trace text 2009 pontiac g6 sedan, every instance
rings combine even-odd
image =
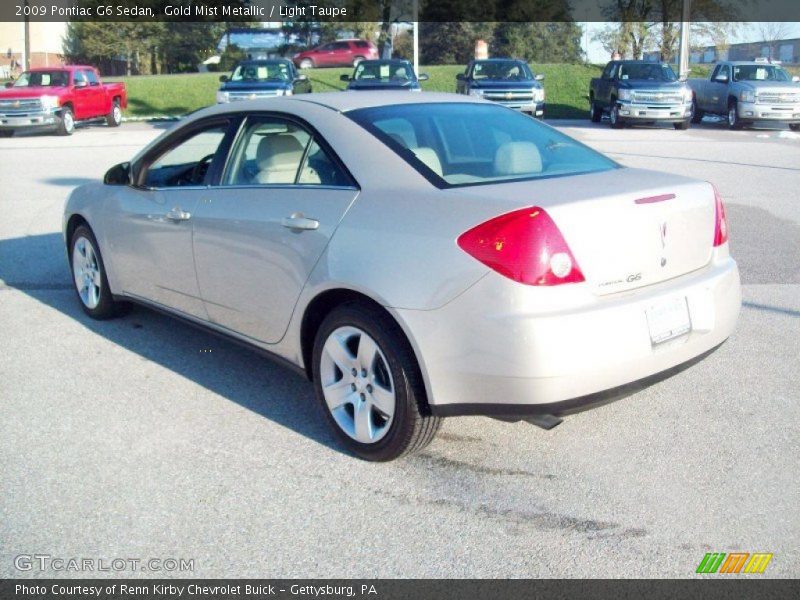
[[[65,209],[64,230],[76,289],[85,312],[98,319],[113,316],[125,300],[160,308],[268,351],[305,371],[313,380],[323,411],[340,440],[355,454],[373,460],[386,460],[425,447],[447,415],[484,414],[501,416],[557,412],[565,402],[656,374],[695,358],[723,342],[733,331],[740,307],[740,277],[728,249],[726,220],[721,199],[710,183],[621,166],[555,130],[512,110],[481,100],[450,95],[368,92],[283,98],[213,107],[193,114],[126,163],[110,169],[104,184],[83,185],[72,194]]]

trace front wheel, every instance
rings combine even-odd
[[[73,233],[70,244],[70,264],[73,277],[74,286],[84,312],[92,318],[100,320],[112,318],[122,313],[127,305],[115,301],[111,293],[106,274],[104,265],[96,239],[89,227],[81,224]]]
[[[13,137],[13,136],[15,132],[14,130],[4,129],[5,130],[0,130],[0,138],[8,138]]]
[[[299,65],[300,69],[311,69],[315,67],[313,60],[307,58],[301,60]]]
[[[75,125],[74,115],[70,107],[66,106],[62,110],[61,114],[58,118],[56,131],[58,135],[67,136],[71,135],[74,131]]]
[[[798,124],[790,124],[789,126],[792,131],[800,131],[800,123]]]
[[[412,351],[402,331],[393,320],[379,309],[360,303],[348,303],[337,308],[325,318],[316,336],[312,363],[316,396],[326,419],[341,443],[355,455],[370,461],[388,461],[422,449],[432,441],[441,423],[441,419],[430,414],[420,373]]]
[[[728,125],[730,129],[737,130],[742,128],[743,124],[740,119],[738,115],[738,106],[735,100],[734,100],[729,103],[728,112]]]
[[[690,121],[688,120],[686,121],[678,122],[673,124],[674,129],[679,130],[688,130],[690,126]]]
[[[697,105],[696,99],[693,99],[692,104],[692,113],[691,122],[695,124],[701,123],[704,115]]]
[[[619,107],[615,102],[611,107],[609,116],[611,128],[616,129],[622,129],[623,123],[619,115]]]
[[[590,99],[590,105],[589,109],[591,122],[596,123],[601,122],[602,116],[602,112],[597,105],[594,99]]]
[[[122,120],[122,111],[119,100],[115,99],[112,104],[111,110],[106,118],[107,125],[110,127],[117,127],[121,124]]]

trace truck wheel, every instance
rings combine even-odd
[[[728,124],[729,128],[733,130],[737,130],[742,129],[743,125],[738,115],[738,108],[736,100],[730,100],[728,108]]]
[[[314,387],[318,401],[327,421],[342,444],[352,453],[366,460],[387,461],[422,449],[432,441],[441,423],[441,418],[431,415],[425,400],[425,392],[418,366],[409,344],[399,326],[381,310],[362,303],[346,303],[335,309],[324,320],[316,336],[312,358]]]
[[[700,111],[697,105],[696,99],[693,99],[692,104],[692,113],[691,122],[695,124],[699,124],[702,120],[704,115],[702,111]]]
[[[106,117],[106,122],[109,127],[117,127],[121,124],[122,120],[122,111],[119,100],[115,99],[112,104],[111,110]]]
[[[621,129],[623,126],[623,122],[620,118],[619,113],[619,107],[614,100],[610,110],[610,114],[609,116],[610,120],[611,128],[616,129]]]
[[[673,124],[674,129],[679,130],[688,130],[690,126],[690,120],[674,123]]]
[[[594,99],[590,99],[590,105],[589,109],[591,122],[596,123],[601,122],[602,116],[602,112],[598,106]]]
[[[800,131],[800,124],[790,124],[789,126],[792,131]]]
[[[15,131],[6,129],[7,130],[0,130],[0,138],[6,138],[13,137]]]
[[[74,116],[72,110],[68,105],[62,109],[60,117],[58,118],[58,122],[56,130],[57,134],[63,136],[70,136],[74,131],[75,125]]]

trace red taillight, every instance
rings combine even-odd
[[[501,215],[483,223],[463,233],[457,240],[459,247],[476,259],[499,273],[522,284],[550,286],[564,283],[585,281],[583,275],[559,229],[544,209],[531,207]]]
[[[728,241],[728,225],[722,200],[719,192],[716,187],[712,185],[715,197],[715,229],[713,247],[721,246]]]

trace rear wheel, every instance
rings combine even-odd
[[[728,119],[727,119],[729,128],[735,130],[742,129],[743,125],[738,115],[738,106],[736,100],[730,100],[728,108]]]
[[[57,123],[56,131],[58,135],[66,136],[70,135],[74,132],[75,124],[74,115],[70,106],[65,106],[62,110]]]
[[[111,110],[106,117],[106,121],[108,126],[112,127],[116,127],[120,125],[122,121],[122,111],[119,99],[114,99]]]
[[[15,132],[14,130],[3,129],[5,130],[0,130],[0,138],[6,138],[13,137],[13,136]]]
[[[315,67],[313,59],[305,58],[300,61],[300,65],[299,65],[301,69],[310,69]]]
[[[702,111],[700,111],[697,105],[696,98],[692,102],[692,113],[691,122],[695,124],[699,124],[702,120],[704,115]]]
[[[313,354],[314,385],[319,404],[338,440],[353,453],[364,459],[375,461],[387,461],[422,449],[432,441],[442,420],[430,415],[418,366],[405,336],[395,322],[379,309],[360,303],[348,303],[337,308],[325,318],[316,336]]]
[[[792,131],[800,131],[800,124],[790,124],[789,126]]]
[[[591,122],[596,123],[601,122],[602,112],[597,105],[597,104],[593,98],[590,98],[590,105],[589,109]]]
[[[73,277],[74,286],[84,312],[91,317],[99,320],[112,318],[122,313],[128,305],[117,302],[113,299],[107,279],[104,265],[97,242],[90,228],[85,225],[80,225],[73,234],[70,243],[70,264]]]
[[[691,121],[687,120],[682,122],[673,123],[673,127],[677,130],[688,130],[690,126],[690,122]]]
[[[609,115],[611,127],[614,129],[620,129],[623,127],[623,123],[619,115],[619,107],[614,100]]]

